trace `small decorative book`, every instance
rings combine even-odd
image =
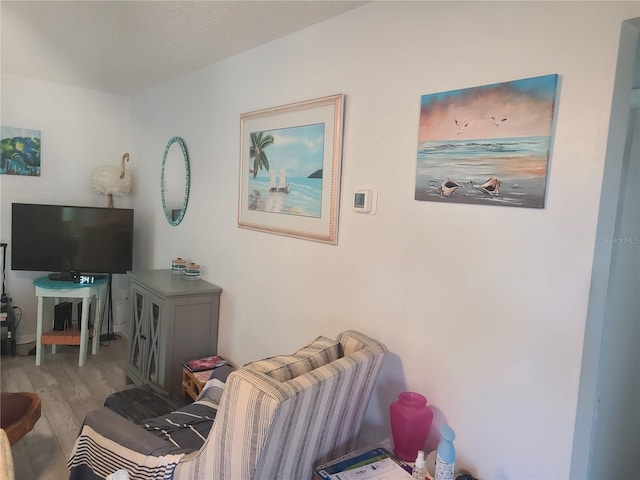
[[[191,360],[183,363],[183,364],[189,371],[194,372],[209,370],[226,365],[229,365],[229,362],[222,357],[217,355]]]

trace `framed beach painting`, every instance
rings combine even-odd
[[[422,96],[420,114],[415,193],[415,200],[427,201],[537,208],[543,208],[545,204],[546,188],[549,165],[558,75],[548,75]]]
[[[41,132],[37,130],[1,126],[0,129],[0,174],[18,175],[27,176],[40,176],[41,162]]]
[[[332,244],[337,244],[337,230],[341,165],[344,96],[340,94],[283,106],[247,113],[241,115],[241,139],[239,205],[238,227]]]

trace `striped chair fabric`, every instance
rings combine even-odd
[[[262,372],[278,381],[283,382],[308,372],[314,369],[338,359],[342,356],[341,351],[341,344],[337,341],[322,336],[317,338],[314,342],[298,351],[292,355],[286,356],[278,356],[250,363],[246,367]]]
[[[343,455],[355,448],[362,420],[374,388],[386,349],[383,344],[361,333],[346,330],[333,340],[322,337],[290,356],[275,357],[248,364],[230,374],[226,382],[212,429],[200,450],[186,454],[171,450],[166,443],[123,418],[104,417],[104,412],[96,411],[94,421],[88,415],[69,462],[72,480],[98,479],[119,468],[129,468],[132,480],[162,479],[187,480],[259,480],[310,479],[315,465]],[[110,439],[119,434],[120,439],[117,443]],[[103,433],[111,428],[111,435]],[[91,429],[97,425],[100,432]]]
[[[340,456],[355,448],[361,423],[374,387],[386,348],[383,344],[355,331],[347,331],[339,335],[337,339],[342,351],[350,353],[288,380],[280,381],[264,372],[265,364],[250,364],[232,373],[227,380],[218,413],[212,431],[200,452],[188,462],[179,462],[174,478],[180,480],[204,479],[231,480],[311,479],[314,466]]]

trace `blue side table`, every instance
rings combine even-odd
[[[98,279],[92,284],[80,284],[69,281],[63,281],[51,280],[47,277],[38,277],[33,282],[38,302],[36,344],[36,366],[40,366],[43,356],[43,347],[42,340],[43,330],[42,326],[43,320],[43,310],[44,298],[55,298],[55,304],[59,303],[60,298],[82,298],[82,315],[80,325],[80,341],[79,366],[84,366],[86,362],[89,336],[89,312],[91,300],[95,298],[96,304],[94,319],[94,329],[92,354],[97,354],[99,347],[101,326],[102,310],[108,284],[108,278]],[[64,337],[60,337],[60,341],[56,340],[58,344],[67,344]],[[52,343],[52,353],[55,353],[56,344]]]

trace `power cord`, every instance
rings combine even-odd
[[[14,311],[17,310],[19,311],[19,316],[16,321],[14,328],[16,331],[22,319],[23,315],[23,310],[18,306],[13,306],[12,304],[12,307]]]
[[[106,305],[102,313],[103,315],[103,322],[106,315],[107,319],[107,333],[103,336],[105,337],[104,341],[101,332],[97,332],[100,336],[100,345],[105,347],[110,345],[112,340],[118,340],[122,337],[111,330],[113,330],[112,325],[114,324],[113,311],[113,300],[112,285],[113,277],[110,273],[108,279]]]

